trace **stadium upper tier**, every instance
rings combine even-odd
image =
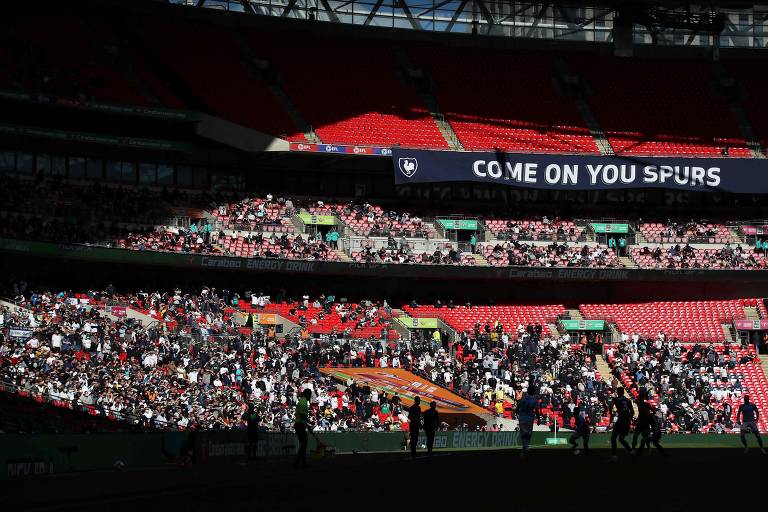
[[[763,115],[765,74],[757,59],[730,61],[724,56],[722,66],[694,58],[655,59],[606,57],[593,52],[561,52],[464,46],[370,37],[353,39],[325,33],[223,25],[214,20],[138,16],[127,10],[121,18],[80,12],[55,4],[43,12],[15,8],[0,20],[0,87],[16,91],[109,102],[204,111],[273,136],[299,142],[450,149],[574,153],[599,153],[752,157],[750,133],[765,144],[768,132]],[[732,78],[738,82],[738,95],[725,86]]]

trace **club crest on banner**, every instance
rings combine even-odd
[[[417,172],[418,168],[418,161],[416,158],[408,157],[402,157],[398,159],[398,164],[399,168],[403,175],[409,178],[413,176]]]

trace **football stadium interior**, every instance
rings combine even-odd
[[[436,468],[429,457],[408,458],[434,440],[438,463],[453,474],[507,466],[511,452],[524,454],[532,474],[551,466],[581,471],[558,447],[571,435],[594,435],[593,448],[607,450],[622,417],[613,411],[623,387],[638,416],[633,432],[691,453],[662,468],[659,458],[622,466],[628,479],[652,470],[676,479],[685,463],[704,464],[710,448],[721,448],[723,464],[762,468],[766,459],[744,458],[742,444],[768,429],[768,164],[768,7],[754,2],[425,0],[71,0],[0,4],[0,475],[15,500],[34,509],[94,508],[145,499],[202,510],[227,504],[289,510],[311,506],[306,496],[289,497],[293,458],[308,448],[319,468],[309,490],[338,486],[337,474],[350,472],[349,500],[364,500],[363,489],[397,471],[407,481]],[[432,438],[413,437],[417,395],[425,411],[433,401],[440,419]],[[261,481],[262,498],[203,498],[194,487],[239,494],[251,478]],[[566,490],[557,508],[568,511],[578,486],[554,478]],[[98,490],[83,497],[70,488],[83,473]],[[668,489],[664,509],[682,510],[686,502]],[[607,469],[595,456],[581,467],[595,475]],[[161,471],[169,486],[155,487],[147,471]],[[51,486],[51,494],[30,497],[37,485]],[[542,509],[527,495],[519,510]],[[640,418],[647,408],[653,418],[646,431]]]

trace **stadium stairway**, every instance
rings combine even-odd
[[[632,268],[634,269],[639,268],[637,264],[631,257],[627,256],[620,256],[622,257],[618,257],[618,259],[624,267],[628,268]]]
[[[413,87],[434,121],[443,137],[451,149],[462,152],[464,148],[459,138],[448,121],[443,114],[436,99],[428,89],[433,82],[425,69],[415,67],[406,53],[402,48],[394,48],[393,50],[405,79],[408,83],[407,85]]]
[[[162,107],[162,102],[143,79],[139,70],[141,65],[135,61],[135,56],[130,50],[126,51],[120,39],[111,37],[111,31],[106,30],[101,19],[97,21],[92,13],[85,11],[80,13],[77,6],[73,6],[73,10],[81,21],[86,33],[93,35],[86,40],[95,56],[105,52],[104,37],[109,43],[110,51],[120,56],[112,61],[114,66],[119,69],[126,81],[130,83],[149,106]]]
[[[436,240],[445,239],[445,233],[441,230],[439,231],[434,222],[424,222],[424,226],[427,231],[427,237],[431,240]]]
[[[475,254],[471,254],[475,261],[475,266],[489,266],[488,261],[480,254]]]
[[[419,97],[421,98],[442,135],[452,150],[461,151],[465,150],[462,143],[450,124],[445,118],[441,111],[436,99],[428,92],[422,90],[418,90]]]
[[[278,334],[278,337],[284,337],[286,334],[299,332],[301,328],[300,325],[292,321],[277,313],[270,313],[275,315],[275,325],[282,326],[282,334]],[[239,315],[235,315],[235,322],[242,327],[248,322],[248,311],[241,310]]]
[[[126,318],[137,320],[142,326],[147,327],[154,323],[159,323],[165,331],[165,322],[159,321],[155,318],[147,314],[135,309],[131,307],[126,307]]]
[[[611,156],[615,155],[614,150],[599,123],[590,108],[588,103],[584,98],[585,90],[579,77],[571,72],[565,62],[562,58],[555,58],[554,62],[560,76],[561,84],[557,84],[556,88],[560,90],[563,95],[571,96],[580,115],[601,154]]]
[[[611,156],[615,155],[615,152],[601,127],[591,111],[587,102],[582,97],[574,98],[577,108],[589,130],[601,154]]]
[[[232,39],[238,47],[243,57],[242,65],[245,70],[257,79],[262,80],[283,108],[295,125],[303,134],[306,140],[311,143],[321,143],[322,141],[306,120],[297,107],[280,85],[279,75],[275,76],[270,80],[265,80],[258,64],[258,60],[254,54],[249,44],[236,27],[231,31]]]
[[[569,315],[569,319],[574,320],[583,320],[584,318],[580,310],[578,309],[569,309],[565,312]]]
[[[733,343],[734,341],[734,335],[732,326],[728,324],[721,324],[721,327],[723,331],[725,339],[728,343]]]
[[[159,79],[166,83],[176,97],[189,109],[207,113],[212,113],[208,106],[163,60],[148,41],[144,39],[135,26],[127,19],[119,20],[109,20],[111,30],[120,38],[130,45],[138,59],[146,63],[148,67],[152,69]]]
[[[487,428],[490,432],[492,425],[502,425],[502,431],[515,431],[519,426],[519,420],[500,417],[490,413],[479,415],[486,423]],[[547,430],[549,427],[542,428],[538,425],[534,425],[534,430]]]
[[[745,243],[745,238],[743,234],[739,232],[738,228],[728,227],[728,230],[734,242],[738,244]]]
[[[335,249],[334,251],[342,262],[353,262],[352,258],[344,251],[341,249]]]
[[[390,328],[394,330],[399,333],[404,340],[410,340],[412,336],[410,329],[409,329],[397,321],[393,321]],[[407,317],[408,315],[400,309],[392,309],[392,317],[397,318],[403,316]]]
[[[610,387],[612,378],[612,371],[608,363],[601,354],[595,358],[595,362],[598,370],[600,374],[602,380]]]
[[[760,320],[760,316],[756,307],[752,306],[744,306],[745,319],[750,320]]]
[[[767,157],[763,153],[759,140],[741,102],[741,92],[736,81],[728,73],[719,61],[714,61],[714,72],[715,76],[718,80],[717,88],[726,101],[729,109],[733,115],[744,138],[753,158],[763,159]]]

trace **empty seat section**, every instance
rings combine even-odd
[[[506,332],[517,332],[519,325],[527,326],[538,324],[542,325],[542,334],[547,336],[552,334],[547,324],[556,322],[558,315],[564,313],[565,309],[563,305],[519,306],[507,305],[505,306],[458,306],[453,308],[428,306],[419,306],[415,308],[408,306],[402,307],[405,312],[414,317],[436,317],[443,320],[458,332],[473,331],[475,324],[479,323],[482,329],[486,323],[493,326],[496,321],[503,323]]]
[[[64,7],[46,6],[55,10],[55,15],[49,12],[46,16],[38,16],[36,12],[19,10],[8,13],[0,21],[0,87],[7,87],[37,93],[91,100],[136,104],[145,104],[146,100],[137,88],[117,65],[116,58],[107,52],[104,38],[96,37],[76,14]]]
[[[284,77],[283,88],[324,143],[370,145],[400,145],[408,147],[449,148],[431,116],[413,88],[404,84],[399,76],[395,58],[387,42],[357,40],[352,46],[349,39],[314,37],[311,42],[311,54],[307,52],[308,39],[277,33],[271,41],[263,36],[250,34],[254,52],[272,62]]]
[[[586,318],[603,319],[615,322],[620,332],[630,334],[637,334],[642,337],[656,338],[661,333],[684,342],[725,342],[722,324],[729,324],[735,319],[745,318],[744,306],[749,299],[736,299],[738,300],[686,302],[655,302],[635,304],[583,304],[579,307]]]
[[[138,28],[147,42],[155,48],[164,61],[184,82],[188,88],[216,114],[230,121],[279,137],[289,137],[297,135],[299,131],[273,94],[261,79],[249,74],[242,64],[243,56],[226,28],[211,24],[193,23],[173,23],[167,20],[149,18]]]
[[[765,93],[768,89],[768,70],[765,65],[760,64],[751,59],[725,59],[723,64],[729,73],[734,79],[741,97],[742,105],[764,153],[768,147],[768,119],[765,114],[768,110],[768,98]]]
[[[598,153],[598,148],[581,118],[573,101],[558,94],[553,85],[554,66],[551,54],[435,47],[424,47],[415,51],[415,61],[428,70],[436,84],[434,93],[442,110],[465,148],[470,150],[499,149],[513,151]]]
[[[591,108],[614,150],[617,154],[719,156],[726,145],[730,156],[749,157],[750,153],[736,122],[724,99],[715,92],[713,87],[714,77],[709,63],[703,60],[676,59],[672,60],[632,58],[620,59],[590,55],[569,56],[570,67],[584,78],[592,92],[587,98]]]

